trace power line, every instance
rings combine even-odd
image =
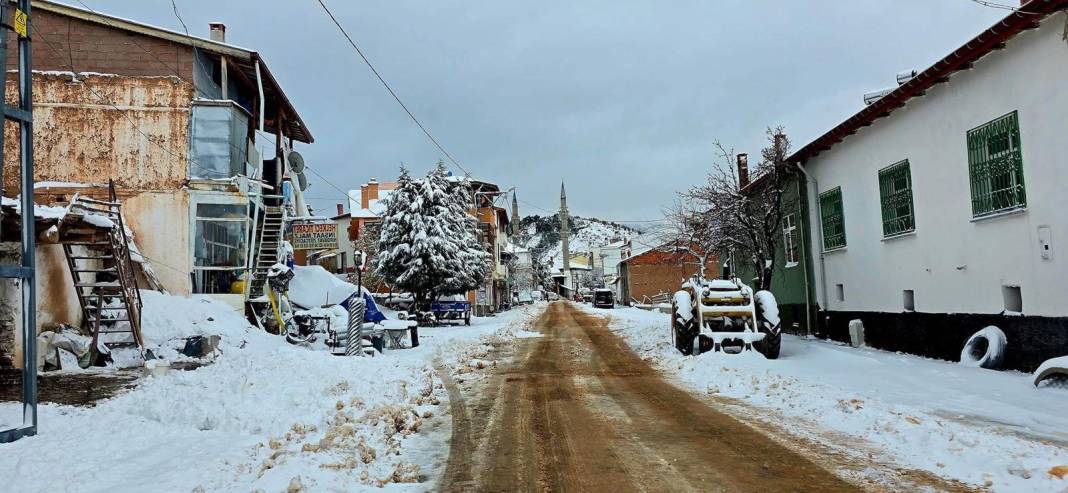
[[[327,6],[323,0],[317,0],[320,5],[363,61],[370,69],[395,100],[410,118],[422,131],[438,150],[444,154],[453,164],[470,177],[471,173],[452,157],[452,156],[432,135],[427,128],[416,117],[399,97],[364,54]]]
[[[997,9],[1010,11],[1023,14],[1040,15],[1039,13],[1026,11],[1020,8],[1005,4],[984,0],[970,0],[971,2],[985,7]]]

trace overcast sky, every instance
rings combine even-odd
[[[870,0],[590,1],[326,0],[371,61],[446,149],[478,178],[517,188],[523,215],[557,209],[560,180],[566,180],[571,213],[614,220],[656,219],[678,191],[702,180],[715,161],[713,142],[716,138],[740,152],[759,153],[767,126],[784,124],[797,149],[863,107],[861,94],[893,85],[897,71],[923,68],[955,49],[1006,13],[963,0]],[[441,157],[352,51],[315,0],[287,1],[221,0],[177,0],[178,9],[192,34],[206,37],[209,20],[227,23],[227,41],[260,52],[316,138],[314,145],[298,147],[310,165],[341,190],[356,188],[370,178],[393,179],[401,163],[422,174]],[[95,10],[180,30],[169,0],[83,0]],[[320,178],[310,175],[312,204],[330,214],[345,195]]]

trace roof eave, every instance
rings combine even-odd
[[[945,57],[941,59],[908,81],[803,147],[789,157],[788,162],[802,164],[839,143],[862,128],[873,124],[877,119],[889,116],[893,111],[904,106],[912,98],[923,95],[931,87],[948,81],[950,76],[959,71],[971,68],[973,63],[1021,32],[1038,27],[1038,23],[1053,13],[1068,7],[1068,0],[1031,0],[1023,5],[1019,11],[1014,11]]]

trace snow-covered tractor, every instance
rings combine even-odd
[[[771,291],[755,291],[738,279],[717,279],[711,280],[694,278],[684,282],[682,288],[674,294],[672,302],[672,336],[675,347],[685,355],[695,355],[709,351],[718,351],[733,353],[756,349],[769,359],[778,359],[781,342],[781,330],[777,304]]]

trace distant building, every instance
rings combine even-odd
[[[633,302],[644,304],[655,302],[670,301],[671,295],[681,288],[682,282],[700,272],[700,260],[693,254],[673,248],[669,245],[661,245],[625,259],[619,264],[620,270],[621,302],[629,304]],[[713,276],[719,272],[718,259],[713,255],[706,259],[706,275]]]
[[[399,185],[395,182],[378,182],[376,178],[372,178],[366,183],[361,185],[359,190],[350,190],[348,194],[350,215],[351,220],[347,229],[350,242],[354,242],[360,239],[367,224],[381,221],[381,216],[386,210],[384,199]]]

